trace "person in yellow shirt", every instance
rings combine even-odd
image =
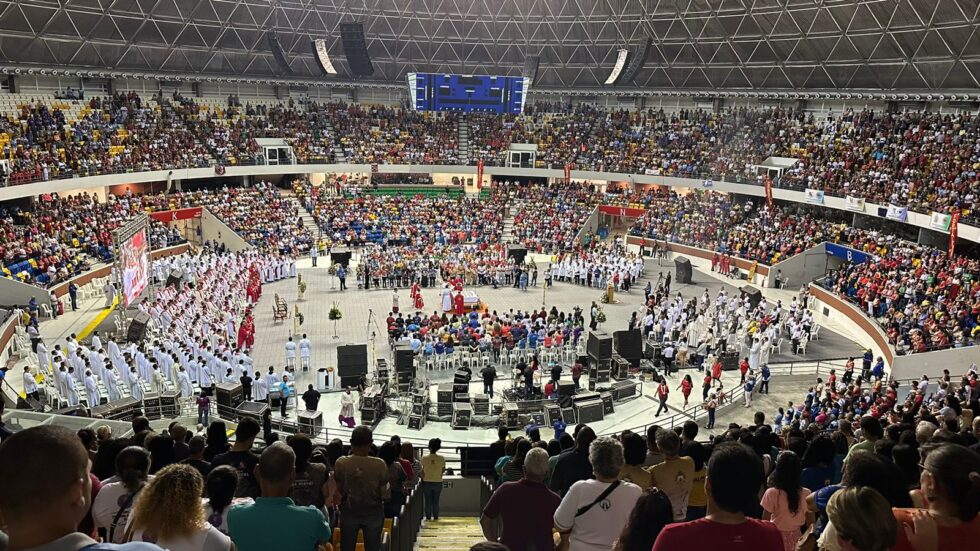
[[[700,442],[689,442],[682,446],[682,454],[691,458],[694,463],[694,469],[693,482],[691,492],[688,500],[687,521],[696,520],[702,518],[706,515],[707,499],[705,484],[707,477],[707,471],[705,459],[705,448]]]
[[[647,446],[645,439],[637,433],[630,433],[623,439],[625,463],[624,467],[620,471],[619,480],[630,482],[637,485],[645,492],[649,490],[653,484],[653,476],[646,470],[642,467],[646,458]]]
[[[445,458],[437,453],[441,448],[441,440],[433,437],[428,444],[429,453],[421,458],[422,468],[422,492],[424,499],[424,512],[427,520],[439,520],[439,501],[443,484],[443,475],[445,471]]]
[[[657,445],[664,457],[663,462],[653,465],[647,469],[653,477],[653,485],[661,489],[668,497],[673,507],[675,522],[684,522],[687,516],[688,501],[692,490],[695,471],[694,461],[689,457],[680,457],[680,438],[674,431],[661,429],[657,433],[655,440]]]

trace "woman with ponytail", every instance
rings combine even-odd
[[[980,542],[980,465],[980,454],[964,446],[946,443],[935,446],[924,446],[920,485],[925,504],[924,509],[892,509],[899,526],[897,542],[892,551],[960,551]]]

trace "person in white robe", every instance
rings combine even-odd
[[[311,351],[312,349],[311,342],[305,333],[299,343],[301,363],[304,369],[310,367],[311,363]]]
[[[189,376],[186,370],[183,366],[179,366],[177,376],[178,386],[181,394],[181,398],[186,399],[190,398],[193,394],[193,387]]]
[[[208,364],[203,364],[199,371],[199,385],[202,390],[206,389],[210,389],[216,382],[213,373],[212,369]]]
[[[442,311],[445,312],[452,310],[452,298],[450,290],[447,284],[443,289],[440,295],[441,299]]]
[[[70,406],[77,406],[80,402],[80,397],[78,393],[77,385],[73,367],[69,366],[67,374],[67,379],[66,383],[67,387],[67,392],[65,396]]]
[[[164,389],[164,379],[162,374],[161,374],[158,366],[153,366],[151,373],[150,387],[152,392],[161,393]]]
[[[262,377],[260,373],[256,370],[253,385],[253,397],[256,402],[266,401],[268,396],[268,383],[266,379]]]
[[[52,369],[51,361],[51,357],[46,346],[43,341],[38,342],[36,352],[38,360],[39,368],[43,370],[45,373],[50,374]]]
[[[104,376],[102,380],[106,388],[108,401],[111,402],[118,400],[122,398],[122,394],[119,389],[114,371],[111,367],[107,367],[104,372]]]
[[[98,333],[98,331],[94,331],[90,341],[90,347],[95,350],[100,350],[103,346],[102,341]]]
[[[296,352],[297,346],[292,337],[289,337],[287,342],[285,346],[285,350],[286,364],[287,368],[295,368]]]
[[[100,405],[101,396],[98,388],[98,384],[96,379],[93,375],[91,371],[86,371],[84,379],[84,384],[87,397],[87,403],[89,408],[95,407]]]
[[[130,374],[128,383],[129,385],[131,397],[137,401],[142,402],[144,395],[144,390],[142,384],[141,379],[136,367],[135,366],[130,368]]]

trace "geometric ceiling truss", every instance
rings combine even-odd
[[[521,75],[526,55],[541,56],[536,86],[544,88],[599,88],[614,64],[616,48],[637,48],[648,36],[653,40],[647,64],[627,86],[648,89],[879,89],[956,90],[980,88],[980,2],[974,0],[364,0],[60,0],[0,0],[0,62],[28,67],[106,69],[146,73],[277,78],[281,74],[265,33],[276,31],[295,77],[325,80],[311,52],[310,40],[324,38],[342,79],[349,78],[338,29],[342,22],[361,21],[378,82],[403,83],[408,72]]]

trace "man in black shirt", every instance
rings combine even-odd
[[[308,384],[308,390],[301,396],[304,402],[308,411],[316,411],[321,396],[319,392],[314,389],[312,384]]]
[[[254,475],[255,468],[259,461],[259,457],[251,451],[254,441],[260,430],[258,422],[250,418],[242,418],[235,432],[236,437],[235,442],[230,451],[215,456],[212,462],[212,466],[229,465],[236,469],[239,474],[239,483],[234,497],[259,497],[259,488]]]
[[[212,469],[212,464],[204,460],[203,456],[206,445],[206,441],[204,437],[200,436],[195,436],[188,442],[189,453],[189,457],[180,462],[194,467],[205,479]]]
[[[555,383],[557,389],[558,380],[559,382],[562,372],[562,367],[557,363],[553,363],[550,370],[551,374],[551,378]]]
[[[253,379],[246,370],[240,378],[240,381],[243,389],[244,399],[246,401],[252,401],[252,385]]]
[[[481,372],[484,385],[484,394],[488,394],[491,399],[493,396],[493,387],[496,376],[495,368],[491,365],[486,365]]]
[[[555,465],[550,484],[550,489],[563,497],[575,482],[589,479],[593,477],[593,469],[589,459],[589,447],[596,438],[596,434],[592,428],[585,426],[576,434],[576,444],[574,448],[561,454]]]

